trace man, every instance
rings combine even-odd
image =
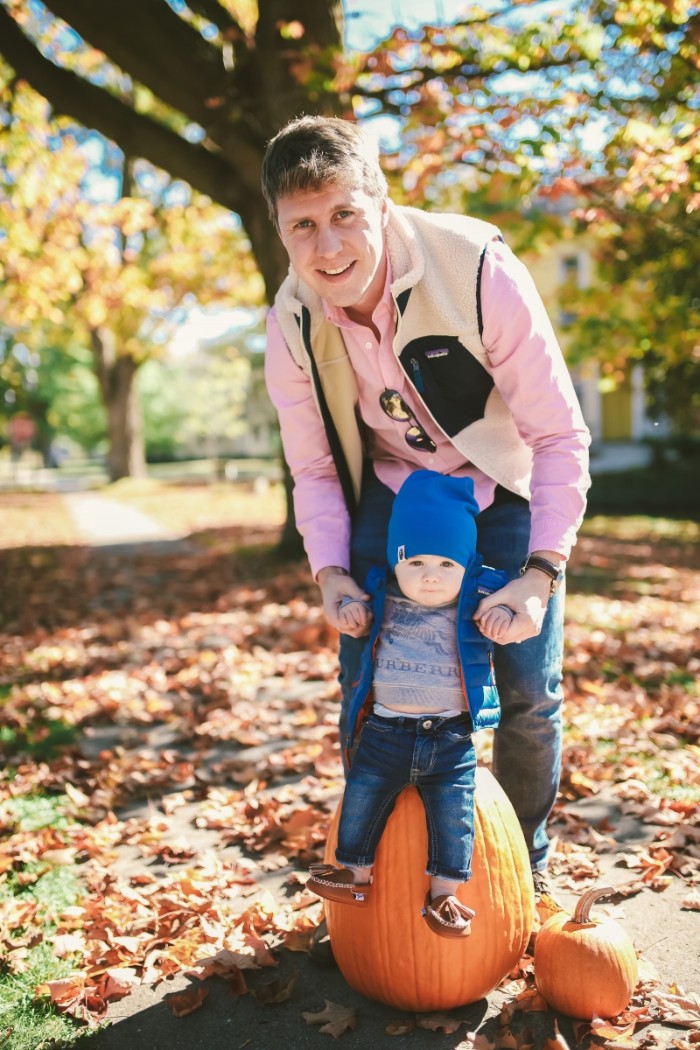
[[[547,819],[555,800],[560,776],[564,568],[585,510],[590,439],[556,337],[529,274],[504,244],[495,226],[466,216],[434,214],[391,203],[377,153],[355,123],[336,118],[302,117],[284,127],[268,145],[263,168],[263,191],[291,264],[268,319],[267,385],[279,415],[286,458],[293,475],[296,518],[329,621],[337,627],[340,603],[349,597],[366,599],[362,586],[368,569],[385,561],[387,527],[394,495],[410,472],[422,468],[472,478],[478,506],[478,549],[485,562],[507,572],[510,583],[482,600],[474,616],[477,621],[498,604],[516,613],[508,636],[515,644],[496,646],[495,666],[503,717],[494,742],[494,772],[515,806],[529,850],[537,900],[547,897]],[[341,744],[345,743],[347,706],[366,627],[341,638]]]

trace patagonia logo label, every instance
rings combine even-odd
[[[425,353],[425,357],[428,359],[432,359],[444,357],[449,355],[449,349],[445,348],[437,348],[439,349],[427,350]]]
[[[397,550],[397,562],[401,562],[406,560],[405,545],[400,545]]]

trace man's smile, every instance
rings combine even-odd
[[[349,263],[344,266],[332,269],[326,269],[320,268],[320,272],[325,276],[329,276],[331,277],[340,275],[347,272],[355,263]]]

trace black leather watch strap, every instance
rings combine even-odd
[[[551,582],[550,589],[551,594],[555,593],[564,577],[564,569],[555,565],[547,559],[538,555],[529,555],[523,563],[520,570],[520,575],[523,575],[528,569],[533,568],[542,572],[548,576]]]

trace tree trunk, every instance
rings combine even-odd
[[[146,475],[143,432],[140,407],[134,381],[139,364],[132,356],[116,354],[116,341],[114,333],[108,329],[100,328],[91,331],[91,337],[94,365],[106,413],[109,445],[108,458],[108,471],[111,482],[126,477],[140,477]]]
[[[284,556],[299,557],[304,553],[302,538],[296,526],[293,499],[293,492],[294,482],[289,468],[283,456],[281,456],[281,463],[283,471],[283,482],[285,491],[287,512],[284,526],[280,537],[279,546],[280,551]]]

